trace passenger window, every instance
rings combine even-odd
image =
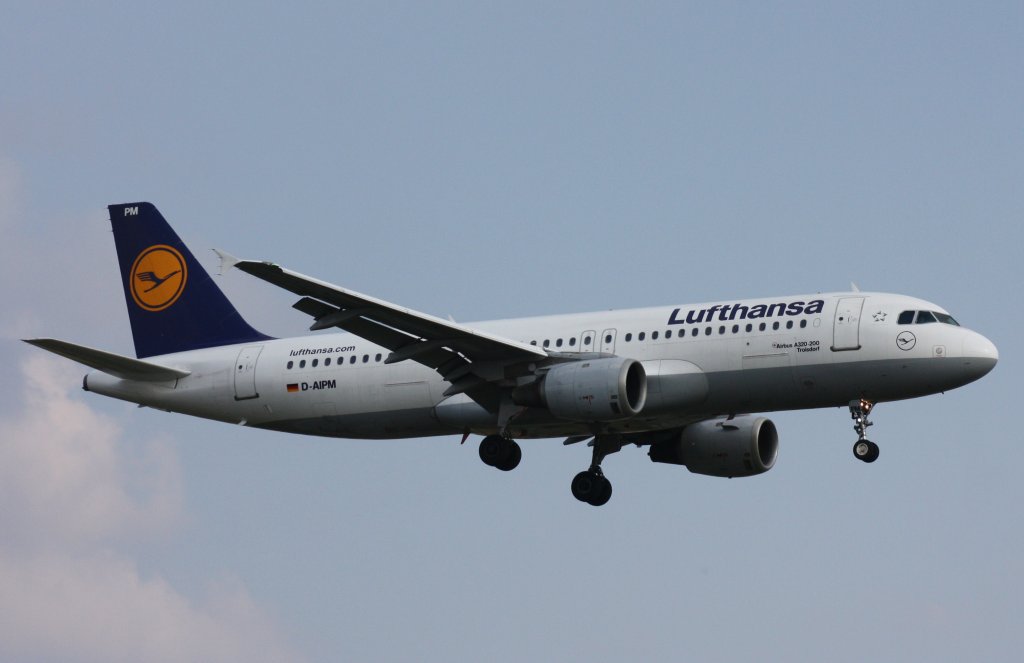
[[[612,343],[612,335],[609,334],[605,336],[605,344],[608,344]]]
[[[576,341],[575,338],[576,337],[573,337],[569,339],[569,343],[570,347],[575,346]]]
[[[368,363],[369,359],[369,355],[365,354],[364,353],[362,360],[363,363]]]
[[[375,355],[375,360],[376,362],[380,362],[382,358],[382,354],[379,353]]]
[[[696,337],[698,334],[698,328],[694,327],[691,331],[691,335],[692,337]]]
[[[530,343],[531,345],[536,346],[538,344],[536,340],[531,340]]]
[[[793,322],[792,320],[788,320],[786,324],[786,328],[788,329],[792,329],[793,327]]]
[[[936,318],[931,312],[927,311],[919,311],[916,320],[916,324],[922,324],[933,323],[937,322]]]
[[[800,321],[800,325],[799,325],[801,329],[806,328],[807,324],[807,322],[805,319]]]
[[[550,345],[550,341],[549,339],[545,339],[543,342],[543,346],[544,348],[548,348]]]
[[[673,334],[672,330],[667,330],[665,333],[665,338],[667,339],[671,339]]]
[[[726,328],[724,325],[719,327],[719,334],[721,335],[725,334],[726,330]]]
[[[315,367],[314,368],[318,366],[318,359],[316,358],[314,358],[311,363],[311,367]]]
[[[915,311],[904,311],[899,314],[897,322],[902,325],[909,324],[913,323]]]
[[[710,336],[712,332],[712,328],[709,326],[705,328],[705,334],[706,336]]]
[[[563,340],[562,338],[558,338],[556,341],[556,347],[560,347],[559,348],[563,346]]]
[[[627,342],[631,342],[632,338],[632,333],[627,333],[625,336],[625,341]]]
[[[753,328],[753,325],[749,323],[748,323],[745,328],[745,331],[748,333],[752,332]]]
[[[586,337],[585,337],[583,341],[584,345],[587,345],[591,344],[592,340],[592,338],[588,336]]]
[[[658,331],[654,331],[651,336],[652,338],[652,340],[657,340],[659,336],[659,332]]]
[[[774,330],[778,330],[780,326],[779,322],[778,321],[774,321],[776,322],[773,322],[772,329]]]
[[[299,369],[304,368],[306,364],[306,360],[300,360],[299,365]]]
[[[350,364],[355,364],[357,360],[357,357],[354,355],[350,357]]]
[[[324,363],[325,366],[330,366],[331,364],[331,358],[329,357],[327,358],[325,358],[325,362]]]
[[[735,323],[732,328],[732,332],[733,334],[737,334],[739,331],[739,325],[735,325]]]
[[[294,364],[293,361],[288,361],[287,364],[286,368],[290,370],[291,369],[292,369]]]
[[[640,332],[638,335],[638,341],[644,341],[646,336],[645,332]]]
[[[759,331],[763,331],[762,332],[766,330],[766,323],[762,322],[759,325]]]

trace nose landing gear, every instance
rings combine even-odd
[[[869,421],[868,417],[875,404],[865,399],[850,401],[849,408],[854,424],[854,428],[858,435],[858,439],[853,448],[853,454],[857,459],[867,463],[874,462],[879,456],[880,451],[878,445],[866,438],[866,429],[874,423]]]

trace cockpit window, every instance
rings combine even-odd
[[[898,324],[904,325],[909,324],[914,324],[916,315],[916,324],[922,324],[938,322],[955,326],[960,326],[958,322],[951,316],[945,313],[929,311],[915,311],[911,310],[901,312],[898,317]]]

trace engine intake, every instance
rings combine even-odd
[[[611,421],[629,418],[639,413],[645,405],[647,392],[646,372],[640,362],[628,358],[613,357],[560,364],[553,367],[537,381],[517,388],[513,391],[512,397],[515,404],[546,408],[555,416],[576,421]]]
[[[716,420],[701,422],[688,426],[673,440],[652,445],[649,454],[652,461],[686,466],[693,473],[726,478],[753,476],[766,472],[772,468],[776,460],[778,451],[778,434],[774,423],[766,418],[742,417],[730,420]]]

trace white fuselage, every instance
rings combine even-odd
[[[546,437],[607,432],[641,432],[669,429],[718,415],[845,405],[856,398],[889,401],[935,393],[970,383],[990,371],[997,358],[995,346],[981,335],[950,322],[899,324],[899,315],[906,311],[946,312],[932,303],[902,295],[850,292],[478,322],[467,326],[570,356],[618,355],[642,362],[649,384],[646,407],[635,417],[600,425],[562,420],[537,407],[518,412],[507,432],[516,437]],[[157,408],[222,421],[306,434],[360,438],[393,438],[462,433],[492,434],[498,430],[498,417],[463,394],[444,397],[450,384],[432,369],[410,360],[386,364],[389,351],[350,334],[336,333],[279,339],[253,344],[219,347],[148,358],[154,363],[191,372],[186,378],[164,382],[125,381],[97,371],[87,375],[85,386],[90,391]]]

